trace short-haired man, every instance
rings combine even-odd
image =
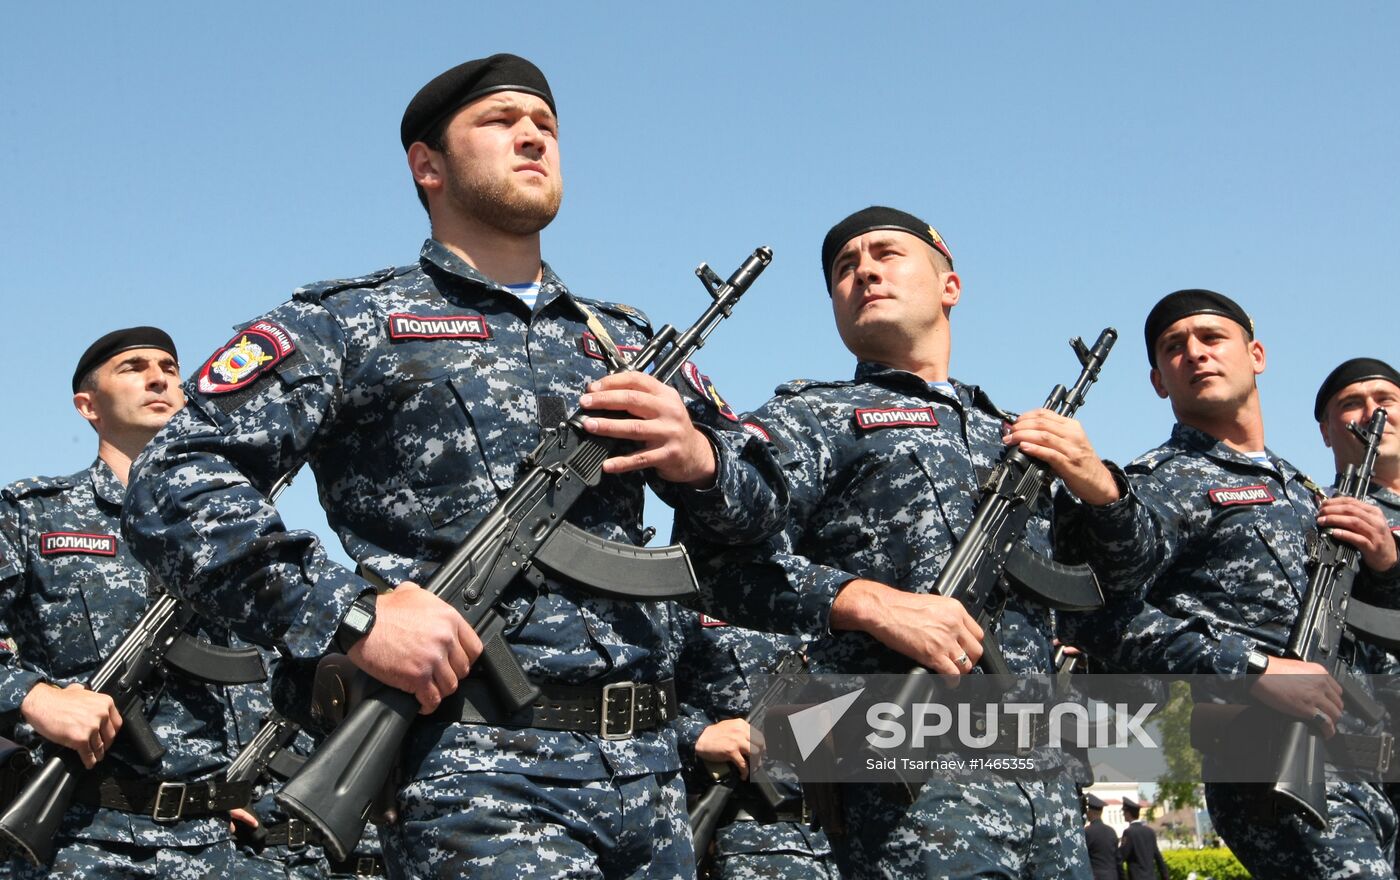
[[[164,876],[186,870],[189,876],[259,876],[245,865],[229,840],[229,811],[240,802],[206,804],[212,791],[205,780],[222,770],[236,744],[221,695],[210,687],[175,674],[152,684],[148,702],[151,725],[167,752],[154,767],[140,763],[117,736],[124,722],[110,696],[85,689],[84,683],[136,623],[151,598],[152,581],[119,533],[120,515],[131,461],[183,404],[175,345],[165,332],[155,327],[133,327],[106,334],[87,348],[73,374],[73,405],[98,434],[98,457],[88,469],[67,477],[39,477],[15,482],[0,491],[0,644],[13,640],[17,654],[0,648],[0,716],[8,725],[23,721],[52,746],[74,750],[89,769],[59,829],[53,863],[35,868],[15,857],[9,864],[16,877],[82,878]],[[189,808],[172,822],[153,817],[161,783],[185,783]]]
[[[459,689],[482,645],[458,611],[419,585],[516,481],[523,458],[540,443],[542,422],[556,423],[576,403],[616,417],[588,416],[587,430],[636,442],[634,450],[604,462],[605,478],[570,510],[570,522],[600,536],[640,545],[644,469],[663,498],[732,539],[760,539],[780,524],[786,496],[765,447],[739,430],[697,429],[691,415],[713,427],[738,426],[711,391],[690,399],[640,372],[609,375],[583,304],[622,351],[644,344],[652,331],[646,317],[628,306],[576,297],[541,259],[541,230],[553,220],[562,196],[558,119],[550,86],[535,64],[513,55],[497,55],[453,67],[424,86],[407,106],[399,131],[410,171],[429,212],[432,234],[414,263],[354,279],[314,284],[242,330],[201,369],[189,387],[189,405],[137,463],[126,524],[138,553],[166,577],[183,581],[197,608],[247,638],[306,660],[340,648],[367,674],[417,697],[426,715],[407,740],[396,825],[385,834],[385,861],[402,876],[684,876],[693,871],[674,731],[666,725],[676,711],[666,641],[650,604],[602,597],[562,578],[517,579],[503,598],[507,642],[544,697],[513,716]],[[355,573],[331,562],[313,535],[285,529],[265,497],[275,480],[304,463],[315,472],[327,518],[358,567]],[[626,695],[627,730],[603,729],[611,694]],[[375,582],[396,586],[376,597]]]
[[[1329,737],[1344,713],[1340,687],[1320,665],[1282,657],[1308,581],[1308,533],[1320,526],[1360,551],[1363,563],[1356,589],[1394,597],[1400,585],[1396,543],[1378,507],[1358,499],[1323,498],[1319,486],[1266,446],[1258,377],[1266,368],[1266,353],[1246,312],[1230,298],[1212,291],[1191,288],[1167,295],[1150,311],[1144,327],[1151,382],[1159,397],[1170,400],[1176,422],[1169,441],[1139,458],[1126,468],[1133,490],[1152,514],[1154,575],[1142,604],[1114,609],[1098,619],[1120,615],[1114,626],[1084,626],[1076,642],[1129,671],[1208,676],[1254,676],[1248,691],[1255,700],[1287,715],[1311,721]],[[1317,830],[1299,815],[1260,819],[1272,811],[1265,785],[1216,781],[1206,783],[1206,802],[1216,829],[1237,857],[1255,876],[1310,878],[1333,876],[1390,877],[1396,817],[1375,782],[1346,769],[1327,772],[1327,831]],[[1223,781],[1239,764],[1240,754],[1206,753],[1206,778]]]
[[[1096,532],[1085,552],[1130,564],[1141,538],[1125,483],[1095,455],[1079,423],[1041,408],[1015,418],[996,407],[980,388],[950,378],[951,314],[963,291],[947,245],[931,225],[904,211],[876,206],[856,212],[832,227],[822,246],[822,267],[838,332],[858,361],[855,380],[790,382],[747,420],[753,432],[769,438],[785,467],[791,493],[790,521],[781,535],[759,550],[706,548],[702,591],[708,613],[737,624],[820,636],[808,649],[816,673],[900,673],[915,662],[942,674],[968,674],[982,654],[983,630],[956,599],[928,595],[953,547],[970,523],[978,497],[979,471],[995,466],[1010,443],[1048,463],[1082,505],[1061,492],[1056,504]],[[980,877],[994,874],[1043,877],[1088,876],[1078,797],[1066,753],[1038,748],[1033,773],[1015,777],[992,771],[958,779],[934,773],[908,803],[890,786],[844,785],[844,833],[831,837],[843,875],[870,876]],[[1012,672],[1051,672],[1052,614],[1046,606],[1012,589],[993,601],[1005,609],[995,630]],[[1026,535],[1031,547],[1050,555],[1050,504],[1042,499]],[[1067,519],[1055,532],[1072,532]]]

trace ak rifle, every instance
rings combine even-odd
[[[1310,581],[1283,657],[1322,665],[1342,687],[1344,699],[1351,711],[1370,725],[1384,718],[1384,709],[1359,685],[1339,651],[1346,640],[1351,593],[1361,564],[1361,551],[1336,539],[1329,530],[1323,530],[1310,551]],[[1281,731],[1272,791],[1278,803],[1295,811],[1316,827],[1327,828],[1325,749],[1323,738],[1306,722],[1288,718]],[[1362,499],[1367,496],[1381,439],[1387,422],[1387,411],[1377,408],[1364,430],[1353,423],[1347,426],[1366,448],[1361,465],[1347,465],[1336,495]]]
[[[735,794],[742,780],[736,767],[729,763],[718,765],[706,761],[706,769],[714,780],[712,785],[688,813],[693,847],[697,861],[704,858],[729,802]],[[753,703],[744,719],[753,725],[765,712],[790,690],[790,677],[802,671],[805,665],[803,656],[799,651],[786,655],[773,672],[769,686]],[[777,808],[785,797],[769,780],[754,780],[760,793],[771,807]],[[749,769],[751,780],[757,763],[755,754],[750,760]]]
[[[1021,541],[1039,496],[1055,477],[1048,465],[1011,447],[981,487],[981,496],[968,530],[959,541],[934,584],[933,593],[959,600],[984,631],[980,666],[986,674],[1010,675],[993,630],[998,616],[990,603],[1001,582],[1056,610],[1081,611],[1100,607],[1104,601],[1094,572],[1086,565],[1068,566],[1034,553]],[[1076,337],[1070,343],[1083,369],[1071,389],[1057,384],[1046,401],[1045,408],[1071,419],[1083,403],[1116,340],[1117,330],[1105,327],[1091,349]],[[926,667],[915,666],[893,703],[907,707],[921,700],[931,685]]]
[[[628,445],[623,441],[591,435],[583,428],[586,411],[577,408],[567,419],[544,431],[541,443],[526,457],[524,472],[501,500],[472,529],[423,586],[459,610],[485,646],[474,666],[509,710],[518,710],[536,701],[540,691],[525,675],[504,637],[504,620],[496,607],[505,589],[520,576],[539,588],[549,576],[573,582],[598,595],[615,598],[653,600],[678,598],[695,592],[695,575],[683,546],[642,548],[596,537],[564,521],[573,504],[602,478],[602,462]],[[381,685],[366,695],[276,797],[284,809],[320,832],[333,859],[345,859],[360,839],[370,808],[401,756],[401,745],[420,708],[414,695]],[[620,353],[600,325],[593,328],[610,373],[649,370],[656,380],[668,383],[704,342],[769,263],[773,253],[767,247],[759,248],[724,282],[705,263],[695,270],[713,301],[694,325],[679,335],[671,325],[663,326],[631,360]],[[591,326],[597,319],[585,312]]]

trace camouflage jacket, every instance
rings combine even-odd
[[[1283,651],[1309,580],[1307,542],[1316,525],[1320,488],[1288,462],[1269,451],[1269,464],[1261,464],[1194,428],[1177,423],[1168,442],[1131,463],[1126,470],[1135,492],[1152,513],[1155,533],[1150,543],[1155,573],[1142,602],[1120,604],[1111,610],[1113,621],[1083,634],[1092,651],[1128,670],[1154,673],[1244,675],[1248,651],[1258,648],[1275,656]],[[1362,566],[1356,589],[1363,594],[1394,596],[1400,587],[1400,570],[1374,573]]]
[[[167,579],[183,583],[199,610],[247,638],[304,659],[324,654],[348,605],[371,585],[329,559],[313,534],[285,530],[265,495],[274,480],[305,462],[314,470],[328,521],[357,565],[391,584],[424,578],[516,480],[523,456],[540,441],[540,412],[569,411],[586,385],[607,371],[576,302],[587,302],[620,346],[642,346],[651,332],[647,318],[628,306],[574,298],[547,265],[533,313],[515,296],[430,239],[417,263],[350,280],[315,284],[245,328],[187,384],[188,403],[134,465],[127,528],[136,552]],[[663,680],[671,675],[664,639],[647,604],[599,598],[567,583],[552,582],[539,592],[518,581],[505,598],[508,638],[527,673],[539,680],[566,683]],[[420,774],[489,768],[586,779],[675,768],[677,755],[669,732],[613,742],[571,733],[484,731],[457,724],[445,730],[419,724]],[[782,521],[787,496],[766,448],[739,430],[708,430],[720,460],[716,486],[706,492],[655,486],[666,501],[683,507],[697,526],[734,541],[759,541]],[[642,478],[608,476],[570,511],[571,522],[602,537],[641,544]],[[693,415],[711,428],[738,427],[733,415],[695,369],[687,369]]]
[[[754,677],[771,674],[783,657],[801,649],[806,639],[798,636],[771,634],[739,627],[674,604],[670,610],[676,669],[676,686],[682,714],[676,721],[682,758],[689,765],[696,766],[695,743],[705,728],[720,721],[746,717],[754,697]]]
[[[702,599],[708,612],[735,624],[822,637],[808,648],[812,672],[903,673],[911,662],[862,633],[828,631],[829,610],[838,590],[854,578],[869,578],[913,592],[930,592],[944,563],[972,520],[981,479],[1003,456],[1002,427],[1015,417],[997,408],[978,387],[955,382],[956,399],[930,386],[916,375],[870,363],[860,363],[854,381],[789,383],[745,422],[748,429],[771,440],[785,469],[791,495],[789,525],[762,549],[700,547]],[[1137,560],[1144,521],[1130,495],[1104,508],[1089,508],[1058,492],[1053,515],[1066,520],[1065,535],[1091,530],[1098,538],[1077,552],[1081,557],[1126,573]],[[1050,609],[1018,593],[1009,592],[996,633],[1013,671],[1049,671],[1052,662]],[[1043,497],[1025,538],[1033,550],[1050,555],[1052,502]],[[1110,581],[1131,591],[1131,578],[1124,575]]]
[[[15,653],[0,648],[0,716],[8,725],[20,722],[19,708],[26,694],[40,681],[62,686],[74,682],[85,683],[133,626],[148,605],[150,579],[119,534],[119,516],[125,489],[105,463],[98,459],[89,469],[67,477],[33,478],[5,487],[0,505],[0,638],[15,645]],[[176,674],[154,680],[145,700],[152,727],[167,751],[157,767],[139,765],[127,755],[121,740],[98,768],[117,775],[191,781],[216,775],[237,748],[236,733],[219,690]],[[190,846],[228,838],[226,820],[215,817],[159,824],[149,817],[76,804],[67,811],[60,834],[87,839],[135,843],[148,846]],[[16,734],[33,746],[41,742],[27,724],[20,724]]]

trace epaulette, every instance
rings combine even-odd
[[[293,294],[293,298],[306,302],[319,302],[331,295],[348,289],[374,287],[391,278],[407,273],[413,269],[415,265],[408,265],[397,267],[389,267],[355,278],[320,281],[297,288]]]
[[[603,301],[585,297],[574,296],[574,299],[591,308],[596,308],[622,318],[649,334],[653,331],[653,325],[646,314],[632,306],[622,303]]]
[[[1125,470],[1148,473],[1154,471],[1168,461],[1180,455],[1182,450],[1172,445],[1168,444],[1156,448],[1147,452],[1130,462]]]
[[[0,492],[6,498],[13,501],[17,501],[27,497],[43,494],[51,494],[73,488],[76,484],[70,476],[54,477],[38,476],[17,481],[3,488]]]
[[[842,387],[848,387],[854,383],[850,380],[822,380],[796,379],[779,385],[775,390],[775,394],[799,394],[810,388],[816,388],[829,387],[833,388]]]

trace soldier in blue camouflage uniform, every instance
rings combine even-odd
[[[1346,428],[1351,423],[1365,425],[1377,408],[1384,408],[1391,419],[1400,419],[1400,373],[1383,360],[1356,357],[1341,364],[1329,374],[1320,387],[1315,402],[1314,417],[1318,422],[1325,444],[1333,451],[1337,474],[1336,487],[1347,465],[1360,465],[1363,451],[1359,442]],[[1388,422],[1375,462],[1369,496],[1384,514],[1392,532],[1400,534],[1400,426]],[[1392,726],[1400,715],[1400,659],[1394,654],[1375,647],[1379,695],[1390,711]],[[1388,782],[1383,786],[1393,808],[1400,813],[1400,783]],[[1396,864],[1400,866],[1400,851],[1396,852]]]
[[[14,644],[16,653],[4,648],[0,708],[7,727],[21,722],[17,736],[37,746],[41,736],[50,755],[57,746],[75,750],[91,770],[81,785],[101,779],[128,780],[130,792],[153,790],[159,781],[206,780],[222,768],[236,744],[221,695],[211,687],[174,675],[154,683],[146,702],[152,728],[167,752],[155,767],[136,763],[116,736],[123,723],[110,696],[85,690],[84,683],[136,622],[149,602],[151,580],[119,535],[119,518],[131,459],[183,403],[174,344],[162,330],[142,326],[108,334],[88,349],[74,374],[74,405],[99,435],[98,457],[91,467],[70,476],[29,478],[5,487],[0,505],[0,642]],[[52,865],[36,868],[15,857],[8,867],[15,877],[122,878],[151,877],[276,876],[244,869],[230,841],[228,807],[159,822],[149,814],[103,806],[81,790],[64,816]]]
[[[631,307],[574,296],[540,256],[540,231],[555,216],[562,193],[554,101],[542,73],[523,58],[499,55],[455,67],[424,86],[406,110],[400,135],[434,232],[415,263],[355,279],[314,284],[238,332],[188,386],[189,404],[136,465],[127,527],[139,554],[167,576],[181,579],[198,609],[250,639],[305,660],[339,647],[367,674],[418,697],[423,713],[433,713],[466,675],[481,643],[456,610],[417,585],[512,485],[545,420],[557,420],[576,403],[616,417],[588,416],[586,430],[636,441],[636,451],[607,460],[604,480],[569,513],[573,523],[602,537],[641,544],[642,469],[654,471],[656,491],[718,537],[758,541],[781,524],[787,497],[766,446],[738,430],[697,429],[691,415],[712,426],[738,425],[697,371],[683,370],[695,391],[688,406],[676,391],[638,372],[608,376],[585,306],[622,350],[643,345],[652,331],[647,318]],[[461,696],[415,726],[407,741],[396,825],[384,833],[385,859],[395,877],[686,876],[693,872],[675,734],[665,723],[675,714],[666,639],[650,604],[602,598],[554,579],[538,590],[520,580],[506,594],[507,641],[549,702],[566,687],[596,708],[604,685],[634,681],[638,724],[632,736],[606,740],[598,726],[561,729],[507,719],[462,723],[481,703]],[[264,496],[275,479],[306,461],[314,471],[328,519],[365,578],[330,562],[314,535],[285,529]],[[353,603],[374,616],[368,626],[345,617]],[[398,586],[376,597],[374,581]]]
[[[1159,396],[1170,399],[1177,421],[1169,441],[1139,458],[1126,469],[1134,490],[1153,518],[1152,577],[1144,602],[1113,608],[1116,626],[1103,625],[1106,614],[1082,630],[1077,643],[1133,672],[1256,677],[1249,684],[1251,697],[1285,714],[1313,721],[1329,738],[1342,720],[1346,732],[1355,719],[1342,719],[1341,688],[1319,665],[1281,658],[1308,582],[1306,538],[1319,525],[1360,550],[1364,564],[1356,584],[1359,593],[1394,597],[1400,580],[1395,542],[1380,510],[1355,498],[1323,498],[1318,486],[1266,446],[1257,380],[1267,361],[1248,315],[1234,301],[1210,290],[1185,290],[1168,295],[1150,312],[1145,330],[1153,386]],[[1264,819],[1266,795],[1258,784],[1213,782],[1206,785],[1207,806],[1221,836],[1251,873],[1269,878],[1391,877],[1396,818],[1375,781],[1354,770],[1328,770],[1327,785],[1329,830],[1321,832],[1296,815]],[[1222,779],[1240,756],[1205,754],[1206,778]]]
[[[1078,423],[1042,409],[1016,418],[995,406],[979,387],[949,379],[950,313],[962,291],[946,245],[930,225],[904,212],[878,206],[854,213],[827,233],[822,260],[838,331],[859,362],[854,381],[792,381],[745,422],[752,431],[771,440],[785,469],[792,496],[789,525],[775,541],[757,551],[708,547],[702,565],[702,592],[707,612],[734,623],[822,637],[809,646],[811,670],[818,673],[901,673],[914,661],[943,674],[968,673],[981,655],[982,630],[956,600],[927,594],[975,510],[979,470],[994,467],[1010,443],[1048,462],[1082,503],[1061,492],[1056,504],[1100,540],[1089,549],[1127,559],[1141,536],[1123,530],[1138,522],[1121,480],[1096,456]],[[990,772],[959,778],[935,775],[924,784],[912,806],[888,795],[888,786],[844,786],[845,835],[831,835],[843,874],[860,877],[1088,876],[1077,792],[1064,755],[1042,748],[1034,755],[1038,772],[1014,778]],[[1047,673],[1052,669],[1050,609],[1012,592],[996,630],[1011,670]],[[1027,535],[1033,549],[1049,554],[1049,502],[1044,502]]]
[[[673,640],[676,650],[677,690],[682,712],[676,722],[688,789],[693,798],[704,793],[712,781],[705,762],[717,765],[732,763],[747,781],[750,770],[751,729],[745,719],[755,698],[753,676],[771,674],[783,657],[802,649],[805,638],[764,633],[736,626],[677,605],[671,608]],[[757,878],[832,878],[837,876],[829,842],[823,832],[804,819],[800,789],[793,780],[775,779],[775,783],[791,797],[775,810],[749,781],[741,783],[729,806],[730,817],[717,829],[709,859],[709,876],[715,880],[753,880]]]

